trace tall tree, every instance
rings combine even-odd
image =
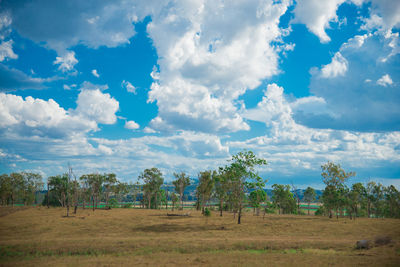
[[[259,216],[259,212],[261,203],[266,201],[267,200],[267,196],[266,192],[262,189],[258,189],[251,192],[249,197],[251,206],[257,211],[256,215]]]
[[[294,197],[292,192],[290,192],[290,185],[275,184],[271,186],[273,187],[272,194],[273,194],[272,199],[274,203],[278,208],[279,215],[280,214],[288,214],[295,213],[297,205],[296,206],[296,201]]]
[[[0,195],[2,203],[2,205],[7,205],[9,200],[11,196],[12,188],[12,184],[11,177],[7,174],[2,174],[0,177]]]
[[[155,203],[154,207],[157,209],[157,199],[160,188],[163,183],[164,179],[163,179],[161,171],[157,168],[154,167],[150,169],[145,169],[141,175],[140,174],[139,179],[143,180],[144,183],[143,188],[145,194],[148,200],[148,208],[151,208],[151,200],[153,196],[155,199]]]
[[[266,165],[267,163],[265,159],[259,158],[251,151],[242,151],[232,157],[230,161],[230,165],[226,166],[225,170],[231,173],[231,181],[232,199],[238,211],[238,224],[242,223],[241,222],[242,210],[246,195],[249,188],[254,188],[259,187],[260,184],[265,183],[261,177],[258,174],[255,169],[258,166]]]
[[[81,176],[79,180],[83,181],[89,185],[91,197],[92,199],[92,206],[93,212],[97,207],[98,203],[100,199],[100,194],[102,193],[102,189],[103,183],[105,179],[105,175],[94,173],[92,174],[86,174]]]
[[[215,174],[214,172],[209,170],[210,171],[206,171],[200,172],[198,178],[199,178],[199,182],[196,190],[197,192],[196,196],[197,195],[200,201],[200,204],[202,208],[202,214],[204,214],[204,209],[208,201],[211,197],[214,184],[213,175]]]
[[[183,210],[183,197],[185,188],[190,185],[190,180],[188,175],[187,175],[183,172],[179,173],[174,173],[174,175],[176,179],[172,182],[175,187],[175,191],[179,194],[180,197],[181,207]]]
[[[355,172],[346,172],[341,168],[340,164],[336,164],[330,161],[325,164],[321,166],[322,171],[321,176],[323,177],[323,181],[326,185],[323,195],[323,202],[325,207],[329,212],[329,217],[332,218],[332,210],[336,209],[337,218],[338,214],[340,208],[345,204],[344,199],[344,194],[346,190],[344,184],[350,177],[355,176]]]
[[[308,204],[308,215],[310,215],[310,206],[311,202],[315,201],[316,197],[316,193],[314,189],[310,187],[307,187],[307,188],[304,192],[303,200]]]
[[[222,216],[223,212],[223,208],[224,202],[228,195],[229,191],[229,184],[230,179],[229,177],[230,173],[222,168],[220,168],[218,174],[214,175],[214,184],[215,190],[214,194],[215,196],[219,201],[220,216]]]
[[[62,175],[52,176],[48,178],[49,191],[54,195],[56,196],[62,207],[66,207],[67,198],[68,182],[68,174],[64,174]]]
[[[103,187],[104,187],[105,201],[107,206],[108,204],[109,198],[111,193],[116,190],[114,188],[118,181],[115,174],[114,173],[104,174]]]

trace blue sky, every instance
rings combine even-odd
[[[0,173],[26,170],[38,172],[45,177],[65,172],[69,162],[77,174],[96,172],[114,172],[123,181],[134,181],[143,169],[155,166],[161,169],[167,180],[171,180],[173,172],[184,171],[195,177],[199,171],[223,166],[232,154],[245,149],[251,150],[268,161],[269,165],[259,170],[270,186],[275,183],[292,183],[302,187],[310,185],[321,189],[320,165],[328,161],[339,163],[347,170],[358,172],[351,182],[373,180],[400,187],[400,2],[391,0],[205,1],[4,1],[0,3]]]

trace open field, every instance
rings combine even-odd
[[[241,225],[237,225],[231,214],[227,213],[221,219],[215,211],[210,218],[202,217],[197,211],[191,211],[191,217],[168,217],[165,210],[118,209],[106,210],[79,210],[75,217],[65,218],[65,209],[37,207],[36,208],[20,209],[14,213],[0,207],[0,243],[0,265],[9,266],[34,265],[46,266],[63,265],[131,265],[168,266],[181,265],[248,266],[276,266],[280,265],[313,266],[337,265],[400,266],[400,220],[392,219],[373,219],[361,218],[354,221],[347,219],[329,219],[324,217],[283,215],[267,215],[264,219],[248,213],[244,216]],[[374,240],[378,236],[389,236],[393,239],[390,244],[374,247],[368,250],[355,250],[356,241],[362,239]]]

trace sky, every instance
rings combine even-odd
[[[347,171],[354,171],[358,174],[349,183],[375,181],[400,187],[400,1],[390,0],[259,0],[227,1],[211,0],[159,1],[153,0],[22,1],[0,0],[0,173],[23,171],[37,172],[45,177],[65,173],[69,163],[76,174],[114,172],[121,181],[134,181],[145,168],[157,167],[162,171],[166,181],[172,181],[174,172],[184,171],[194,178],[201,171],[226,165],[228,159],[239,151],[250,150],[268,161],[268,165],[258,169],[260,176],[268,180],[267,187],[275,183],[322,188],[321,165],[329,161],[339,164]]]

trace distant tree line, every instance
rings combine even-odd
[[[174,173],[173,190],[169,192],[167,187],[162,188],[164,181],[162,172],[157,168],[153,167],[145,170],[140,174],[136,183],[127,183],[119,181],[114,173],[100,173],[84,174],[78,178],[70,171],[64,174],[48,177],[47,184],[43,184],[42,177],[38,174],[25,172],[0,175],[0,196],[2,205],[14,205],[14,203],[22,203],[26,205],[37,204],[37,193],[46,188],[46,194],[41,204],[47,206],[57,206],[66,207],[68,216],[70,207],[74,209],[75,214],[78,207],[85,208],[89,206],[94,210],[99,207],[99,203],[103,202],[107,208],[115,206],[123,200],[130,199],[135,207],[138,200],[141,208],[156,209],[184,209],[184,191],[190,184],[190,177],[184,172]],[[204,214],[215,207],[216,202],[219,215],[223,217],[223,211],[230,211],[240,225],[243,209],[251,207],[254,215],[259,215],[262,210],[265,217],[266,213],[290,214],[305,214],[300,207],[301,202],[308,204],[308,214],[310,214],[310,204],[316,202],[316,191],[309,186],[300,198],[299,190],[293,185],[272,184],[272,196],[270,200],[265,190],[266,181],[259,176],[255,168],[268,164],[265,160],[257,157],[252,151],[243,151],[231,157],[226,166],[220,167],[216,170],[209,170],[198,172],[198,182],[195,193],[195,208]],[[359,217],[400,217],[400,192],[393,186],[384,186],[371,181],[365,185],[356,183],[349,187],[345,184],[349,178],[356,175],[352,172],[346,172],[337,164],[329,162],[321,166],[322,170],[321,175],[326,186],[320,199],[320,206],[314,214],[332,217],[347,216],[352,219]]]

